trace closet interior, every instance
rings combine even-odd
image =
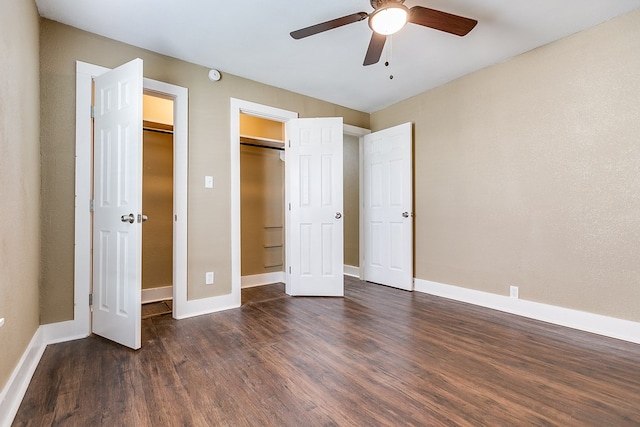
[[[173,100],[144,93],[143,101],[143,155],[142,200],[143,212],[149,219],[143,224],[142,241],[142,299],[143,303],[172,299],[173,281],[173,203],[174,171]]]
[[[241,273],[242,277],[284,271],[285,240],[284,225],[284,123],[273,121],[244,114],[240,114],[240,165],[241,197]]]

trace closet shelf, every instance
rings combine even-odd
[[[274,264],[264,265],[264,268],[268,268],[279,267],[283,266],[283,263],[278,263],[280,264]]]
[[[283,226],[281,225],[265,225],[264,228],[266,229],[283,228]]]
[[[282,244],[278,244],[276,245],[264,245],[264,248],[280,248],[284,246]]]

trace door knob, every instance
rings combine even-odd
[[[337,212],[335,216],[336,219],[340,219],[342,216],[343,215],[339,212]]]
[[[135,219],[135,217],[133,213],[128,214],[130,215],[122,215],[121,217],[121,221],[124,222],[134,223]]]
[[[148,216],[143,214],[139,214],[138,217],[138,222],[146,222],[148,220]]]
[[[409,217],[409,213],[407,212],[403,212],[402,215],[404,218],[408,218]]]

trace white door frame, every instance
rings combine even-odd
[[[285,123],[290,120],[298,117],[298,113],[238,99],[230,98],[230,144],[231,198],[231,270],[232,294],[238,294],[238,305],[240,305],[241,279],[241,219],[240,201],[241,197],[240,188],[240,113],[277,122]]]
[[[92,223],[90,210],[92,178],[92,126],[91,121],[92,79],[110,69],[104,67],[77,61],[76,66],[76,152],[75,175],[74,300],[74,321],[65,322],[66,335],[75,337],[88,336],[91,332],[91,319],[89,301],[92,277],[91,264],[91,233]],[[174,99],[174,211],[177,218],[174,222],[174,281],[173,286],[174,318],[186,317],[184,312],[187,307],[187,186],[188,162],[188,90],[182,87],[144,78],[144,88],[146,92],[161,94]]]
[[[363,227],[364,217],[364,207],[363,188],[364,184],[363,175],[364,135],[371,134],[371,130],[350,125],[344,124],[343,126],[345,134],[358,137],[359,145],[359,152],[358,156],[359,168],[359,244],[359,259],[358,276],[360,280],[364,280],[365,265],[364,260],[364,241],[365,243],[364,234],[365,228]]]
[[[231,98],[230,119],[231,187],[231,251],[232,267],[231,271],[232,283],[232,292],[240,292],[241,284],[241,249],[240,244],[241,240],[240,223],[240,113],[284,123],[293,118],[298,118],[298,113],[239,99]],[[343,128],[344,134],[355,136],[359,139],[359,251],[360,260],[359,277],[362,281],[364,274],[364,261],[363,210],[363,199],[362,195],[363,189],[363,153],[364,135],[371,133],[371,130],[350,125],[344,123]]]

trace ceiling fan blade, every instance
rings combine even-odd
[[[297,30],[290,33],[291,37],[297,40],[303,38],[336,28],[366,19],[369,15],[365,12],[359,12],[321,23]]]
[[[460,36],[468,34],[476,25],[478,21],[472,19],[459,16],[436,10],[418,6],[414,6],[410,10],[408,22],[411,22],[420,25]]]
[[[365,66],[374,64],[378,62],[381,56],[386,40],[386,36],[379,34],[375,32],[372,32],[372,36],[370,42],[363,64]]]

